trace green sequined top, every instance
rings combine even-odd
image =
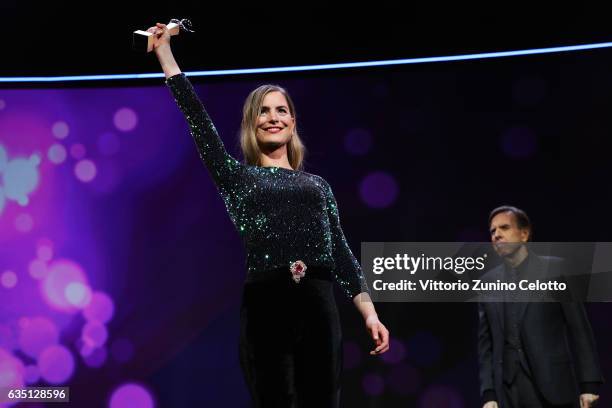
[[[178,106],[186,118],[201,158],[208,169],[224,201],[230,217],[244,241],[247,253],[247,281],[257,280],[258,272],[287,267],[296,260],[301,260],[307,265],[329,268],[345,294],[350,298],[368,290],[361,268],[348,245],[340,225],[337,205],[329,184],[321,177],[305,172],[276,167],[265,167],[245,165],[228,154],[211,119],[205,110],[190,81],[181,73],[166,79],[166,84],[170,89]]]

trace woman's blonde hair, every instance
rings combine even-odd
[[[256,136],[257,128],[257,122],[265,96],[271,92],[280,92],[286,98],[291,116],[294,120],[294,126],[291,138],[287,145],[288,160],[292,168],[300,171],[303,167],[303,161],[306,150],[297,132],[297,121],[295,109],[293,102],[287,91],[280,86],[267,84],[259,87],[252,91],[245,100],[241,125],[240,138],[240,144],[246,164],[251,165],[261,166],[261,150],[258,145]]]

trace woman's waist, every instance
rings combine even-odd
[[[322,264],[308,264],[307,261],[298,261],[282,266],[274,266],[270,268],[262,269],[249,268],[246,279],[246,283],[266,281],[292,281],[297,284],[305,280],[309,280],[314,279],[332,281],[334,280],[332,269],[334,265]]]

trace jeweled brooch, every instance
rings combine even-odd
[[[305,276],[305,272],[307,268],[304,262],[300,260],[293,262],[290,266],[290,272],[291,270],[293,280],[297,283],[299,283],[301,279]]]

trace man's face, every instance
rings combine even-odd
[[[508,211],[506,212],[499,213],[492,218],[490,225],[490,234],[494,249],[500,256],[505,257],[509,256],[515,253],[521,246],[516,244],[527,242],[529,235],[529,230],[526,228],[519,228],[515,216],[512,212]]]

